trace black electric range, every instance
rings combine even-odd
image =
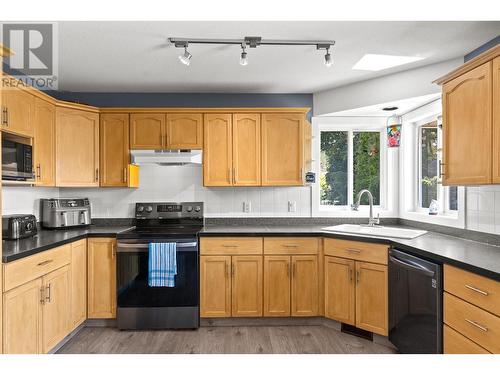
[[[198,232],[203,228],[203,202],[184,202],[178,203],[156,202],[154,203],[137,203],[135,209],[135,229],[117,234],[117,325],[119,329],[181,329],[190,328],[194,329],[199,327],[199,257]],[[148,285],[149,243],[170,243],[175,241],[176,249],[177,273],[175,277],[175,287],[152,287]]]

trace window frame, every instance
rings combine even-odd
[[[337,117],[335,118],[323,118],[313,119],[313,169],[317,174],[316,182],[312,188],[313,199],[312,200],[312,212],[313,216],[332,216],[347,217],[366,216],[369,209],[369,205],[361,205],[358,211],[354,211],[350,208],[353,201],[353,185],[354,180],[353,167],[353,133],[358,132],[376,132],[380,133],[380,166],[379,170],[380,178],[380,205],[374,205],[378,212],[386,211],[388,206],[387,197],[388,178],[387,167],[387,159],[386,122],[385,118],[377,118],[374,120],[371,118],[346,118]],[[320,156],[321,152],[321,132],[328,131],[348,132],[348,180],[347,205],[321,205],[320,188],[321,160]]]

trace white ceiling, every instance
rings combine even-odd
[[[322,116],[338,116],[357,117],[355,116],[364,117],[388,117],[392,115],[396,115],[401,116],[413,110],[438,99],[441,97],[441,93],[435,93],[406,99],[389,102],[363,107],[321,115]],[[398,109],[393,111],[383,111],[384,107],[398,107]]]
[[[59,90],[111,92],[223,92],[310,93],[462,56],[500,34],[500,22],[343,22],[337,21],[317,22],[126,22],[59,22]],[[331,51],[335,64],[329,69],[323,64],[324,52],[316,51],[315,46],[263,46],[248,50],[249,65],[239,66],[240,47],[236,45],[229,46],[215,45],[191,45],[189,50],[193,55],[190,67],[180,64],[177,57],[182,50],[167,44],[167,37],[216,38],[242,38],[246,36],[260,36],[266,39],[334,39],[336,44]],[[377,72],[355,71],[350,68],[366,53],[421,56],[426,59],[414,63]]]

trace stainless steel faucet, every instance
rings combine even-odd
[[[360,205],[360,202],[362,197],[364,193],[368,193],[369,207],[369,219],[368,226],[372,226],[380,224],[379,213],[375,219],[373,216],[373,196],[369,190],[365,189],[362,190],[358,192],[356,199],[356,203],[351,206],[352,210],[353,210],[357,211]]]

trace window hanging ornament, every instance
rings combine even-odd
[[[388,147],[398,147],[400,146],[401,136],[401,118],[400,116],[392,115],[394,116],[390,116],[387,120],[387,133]]]

